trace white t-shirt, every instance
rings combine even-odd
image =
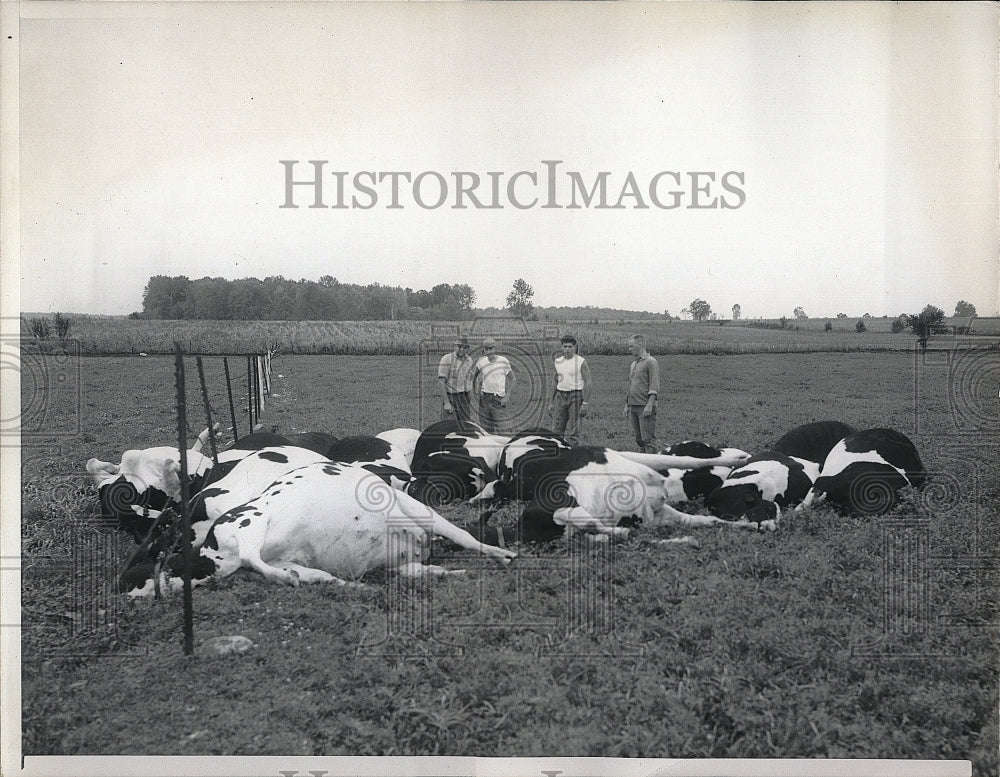
[[[505,396],[506,386],[505,376],[513,372],[510,363],[504,356],[498,355],[493,362],[486,356],[481,357],[476,364],[476,368],[482,375],[481,392]]]
[[[557,375],[557,390],[562,391],[584,390],[584,381],[582,373],[583,357],[573,353],[573,357],[567,358],[561,355],[555,358],[555,367]]]

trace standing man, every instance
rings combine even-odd
[[[438,378],[443,402],[441,420],[457,420],[461,426],[471,420],[471,393],[473,386],[473,359],[469,353],[469,340],[465,337],[460,337],[456,340],[454,350],[443,355],[439,363]]]
[[[549,410],[554,420],[554,431],[565,439],[572,446],[580,445],[582,432],[582,420],[587,414],[592,385],[590,369],[585,359],[577,354],[577,341],[572,335],[566,334],[561,337],[561,354],[555,358],[555,387]]]
[[[657,445],[655,433],[657,395],[659,391],[659,371],[657,361],[647,353],[645,337],[641,335],[633,335],[629,341],[629,350],[633,358],[630,365],[629,384],[624,416],[630,418],[636,441],[641,452],[657,453]]]
[[[476,362],[474,377],[475,383],[478,387],[479,399],[479,423],[490,434],[500,434],[500,425],[502,418],[501,410],[508,406],[510,395],[517,382],[508,359],[497,353],[497,345],[494,338],[486,338],[483,342],[484,355]]]

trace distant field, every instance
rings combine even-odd
[[[910,333],[890,333],[891,318],[864,318],[867,332],[856,332],[857,319],[831,319],[831,331],[823,330],[828,319],[791,320],[781,329],[777,321],[715,322],[674,321],[536,322],[491,318],[460,322],[377,321],[198,321],[174,320],[151,321],[109,316],[71,316],[70,347],[86,355],[168,353],[178,341],[190,352],[213,353],[259,352],[275,346],[284,354],[338,354],[383,355],[416,354],[440,342],[448,342],[458,330],[473,336],[498,333],[510,338],[552,339],[569,330],[579,338],[582,354],[625,354],[627,337],[635,331],[646,335],[652,353],[711,353],[911,351],[916,341]],[[976,318],[972,325],[972,335],[958,335],[988,342],[1000,342],[1000,319]],[[930,348],[951,348],[956,336],[951,334],[932,337]],[[949,326],[969,326],[966,320],[948,319]]]
[[[468,577],[440,580],[415,604],[434,614],[429,632],[389,631],[393,578],[372,573],[368,589],[280,588],[243,573],[194,592],[196,657],[181,654],[181,600],[131,602],[109,592],[131,542],[89,518],[97,497],[82,475],[87,457],[113,459],[126,449],[174,441],[173,364],[169,357],[63,359],[36,366],[37,383],[21,382],[32,431],[22,439],[22,692],[24,750],[30,754],[246,754],[861,758],[972,759],[976,777],[995,777],[998,769],[997,556],[1000,552],[996,385],[991,381],[1000,353],[981,350],[946,360],[903,353],[834,353],[664,357],[665,387],[658,424],[662,443],[691,438],[757,450],[797,423],[832,417],[860,426],[892,426],[912,437],[938,484],[881,519],[846,518],[822,507],[788,518],[774,535],[696,530],[701,548],[658,546],[670,529],[641,529],[610,556],[566,546],[527,552],[507,569],[436,546],[437,562],[470,569]],[[425,424],[437,418],[433,358],[278,356],[264,422],[286,431],[322,429],[343,436]],[[591,356],[595,390],[586,441],[635,449],[620,413],[628,356]],[[547,370],[526,351],[517,358],[519,426],[539,420]],[[219,659],[205,655],[201,639],[241,633],[257,645],[246,657]],[[217,413],[229,413],[217,358],[205,365]],[[192,435],[204,425],[193,369],[187,400]],[[917,573],[893,565],[893,554],[910,542],[917,553]],[[477,520],[472,507],[458,503],[441,511],[462,526]],[[573,587],[569,575],[587,574],[600,575],[596,588]],[[236,376],[237,413],[245,434],[243,377]],[[579,607],[583,595],[599,595],[608,608]],[[508,506],[494,520],[510,525],[516,509]]]

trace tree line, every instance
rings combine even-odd
[[[428,291],[375,284],[362,285],[341,283],[334,276],[324,275],[317,281],[302,279],[297,281],[278,276],[232,280],[205,277],[194,281],[185,276],[152,276],[143,291],[142,312],[131,314],[136,318],[159,319],[262,320],[459,320],[472,318],[476,294],[467,284],[438,284]]]

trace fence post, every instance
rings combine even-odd
[[[209,434],[210,448],[214,466],[217,468],[219,464],[218,458],[218,454],[213,425],[213,421],[204,372],[202,357],[199,355],[196,360],[202,396],[206,414],[207,423]]]
[[[193,612],[191,590],[191,563],[190,522],[187,457],[187,437],[186,406],[183,349],[180,342],[175,342],[175,374],[177,405],[181,496],[181,534],[183,565],[184,646],[184,655],[193,655]]]
[[[234,443],[238,441],[239,437],[236,418],[232,391],[231,380],[228,362],[228,357],[224,357],[223,361],[227,388],[228,398],[232,424]]]

